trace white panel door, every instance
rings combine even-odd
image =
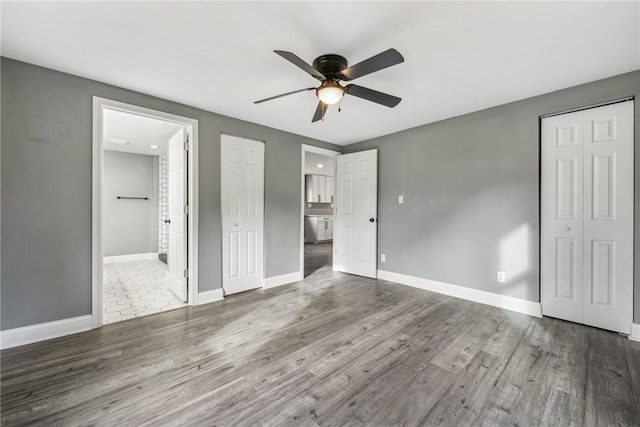
[[[377,149],[337,156],[337,190],[336,213],[334,219],[334,269],[348,273],[374,278],[376,277],[377,255]]]
[[[582,322],[582,291],[583,205],[583,180],[582,113],[578,112],[546,118],[542,122],[542,167],[541,186],[542,190],[541,217],[542,236],[541,244],[542,261],[541,266],[543,314],[576,322]]]
[[[186,132],[181,128],[169,141],[168,154],[168,202],[170,223],[168,233],[168,276],[171,290],[183,301],[187,301],[187,279],[184,274],[187,267],[187,236],[185,216],[186,194],[185,164],[186,160],[185,152]]]
[[[264,216],[264,146],[262,142],[222,134],[221,141],[221,195],[223,246],[223,290],[226,295],[257,288],[263,286],[263,250]]]
[[[584,324],[629,334],[633,313],[633,137],[633,102],[625,102],[584,111],[584,159],[585,163],[584,244],[585,267],[584,272]]]
[[[628,334],[632,323],[633,284],[633,102],[615,104],[547,118],[542,121],[542,175],[541,224],[542,228],[541,257],[541,297],[543,314]]]

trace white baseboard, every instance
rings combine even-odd
[[[222,300],[224,299],[223,289],[219,288],[213,290],[201,292],[197,294],[196,300],[196,304],[199,305],[210,303]]]
[[[76,317],[49,322],[6,330],[0,332],[0,349],[5,349],[60,337],[90,330],[92,329],[93,323],[92,315],[85,315]]]
[[[267,289],[299,281],[303,279],[300,271],[296,272],[290,273],[282,275],[270,277],[265,279],[263,287],[265,289]]]
[[[115,256],[108,256],[103,257],[103,264],[110,264],[114,263],[144,260],[158,259],[159,253],[140,253],[138,254],[134,254]]]
[[[631,330],[631,334],[629,335],[629,339],[640,342],[640,324],[636,323],[632,323]]]
[[[463,299],[468,300],[538,317],[542,317],[542,312],[540,303],[470,288],[426,279],[388,271],[378,270],[378,279],[391,281],[397,283],[422,289]]]

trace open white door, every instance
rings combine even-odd
[[[168,265],[168,275],[170,283],[170,289],[183,301],[187,300],[187,276],[186,272],[187,264],[187,234],[185,216],[186,196],[185,162],[186,132],[181,128],[169,141],[168,154],[168,202],[169,212]]]
[[[264,195],[264,143],[257,141],[226,135],[221,135],[221,195],[223,250],[223,288],[225,295],[231,294],[261,287],[264,281],[263,272]]]
[[[377,149],[338,156],[336,179],[337,183],[337,194],[336,211],[334,219],[334,269],[340,271],[367,277],[376,278],[377,255]]]

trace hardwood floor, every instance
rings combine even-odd
[[[133,425],[174,426],[192,425],[301,426],[357,425],[589,426],[640,425],[640,344],[612,333],[549,318],[540,319],[391,283],[331,272],[330,267],[322,267],[301,283],[231,296],[218,303],[181,309],[109,325],[86,333],[1,351],[1,425],[36,425],[59,426],[94,425],[125,426]]]
[[[324,243],[304,243],[304,276],[305,278],[317,271],[323,267],[332,265],[333,259],[333,242],[326,242]]]

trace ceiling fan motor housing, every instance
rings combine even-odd
[[[317,57],[313,62],[313,67],[329,79],[338,80],[342,78],[341,73],[344,70],[348,67],[348,62],[343,56],[335,54],[328,54]]]

